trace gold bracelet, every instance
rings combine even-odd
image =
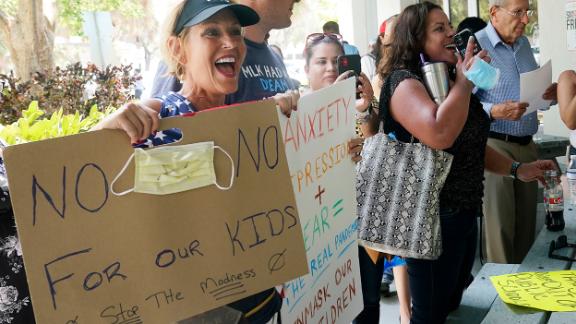
[[[375,98],[377,97],[373,96],[371,101],[369,109],[371,114],[372,110],[373,110],[377,112],[379,111],[379,101]]]

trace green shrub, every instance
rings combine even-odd
[[[79,62],[63,68],[58,67],[48,73],[36,73],[30,81],[22,82],[12,74],[6,75],[0,74],[0,124],[6,125],[14,122],[23,117],[22,112],[34,101],[38,102],[39,108],[50,115],[61,110],[63,115],[74,115],[78,112],[80,116],[88,116],[95,105],[103,112],[109,107],[119,107],[124,103],[132,99],[132,91],[135,80],[135,75],[132,70],[132,66],[113,66],[100,70],[94,64],[83,67]],[[93,88],[94,92],[90,93],[89,88]]]

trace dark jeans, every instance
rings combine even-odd
[[[381,257],[375,265],[363,247],[359,245],[359,263],[362,287],[364,308],[360,314],[356,318],[353,322],[355,324],[365,324],[379,323],[380,293],[381,282],[383,273],[384,259]]]
[[[429,260],[407,259],[409,283],[412,300],[412,311],[411,324],[425,323],[429,324],[444,323],[449,313],[458,308],[461,301],[463,292],[468,283],[475,256],[477,237],[477,226],[476,217],[478,213],[477,209],[465,210],[440,209],[442,244],[442,255],[436,260]]]

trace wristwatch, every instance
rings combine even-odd
[[[521,165],[522,163],[515,161],[513,161],[511,167],[509,176],[514,179],[518,179],[517,174],[518,169]]]

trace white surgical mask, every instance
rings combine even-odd
[[[227,190],[232,187],[234,178],[234,163],[229,154],[219,146],[215,146],[213,142],[201,142],[197,143],[175,146],[168,146],[145,150],[140,148],[136,149],[117,176],[113,180],[111,186],[111,193],[120,196],[133,192],[160,195],[172,194],[211,185],[215,186],[222,190]],[[230,159],[232,166],[232,172],[229,186],[223,187],[217,184],[214,167],[214,149],[219,149]],[[118,193],[114,191],[114,184],[126,170],[132,159],[135,159],[135,173],[134,188]]]

